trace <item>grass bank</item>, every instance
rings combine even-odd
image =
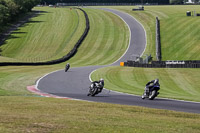
[[[171,69],[158,68],[154,69],[150,68],[142,68],[122,67],[109,67],[105,68],[99,69],[92,74],[92,80],[97,80],[103,77],[105,81],[105,88],[117,91],[140,95],[144,92],[144,88],[147,82],[157,78],[160,80],[161,88],[159,96],[160,97],[170,98],[177,99],[193,101],[197,101],[200,102],[200,97],[199,99],[200,91],[200,85],[199,81],[200,77],[199,69],[177,69],[169,68]]]
[[[109,64],[117,60],[126,50],[128,46],[129,40],[129,32],[128,28],[124,22],[117,16],[109,12],[106,12],[102,10],[86,8],[84,9],[88,14],[89,18],[91,27],[87,37],[86,38],[80,47],[78,52],[75,57],[74,57],[69,61],[72,65],[76,65],[75,66],[80,64],[85,66],[92,65],[102,65]]]
[[[148,108],[130,106],[100,103],[96,103],[76,101],[59,99],[50,98],[34,97],[0,97],[1,102],[0,105],[0,132],[66,132],[75,133],[80,132],[84,133],[93,132],[121,132],[130,133],[134,132],[141,133],[156,133],[154,132],[173,133],[175,132],[180,133],[186,133],[191,132],[196,133],[200,131],[199,125],[200,123],[200,115],[196,114],[182,113],[171,111],[152,109],[146,109]]]
[[[67,54],[71,50],[82,34],[84,30],[85,26],[85,21],[84,14],[78,9],[62,8],[37,7],[33,9],[40,12],[37,12],[36,16],[13,32],[0,48],[1,50],[1,58],[5,61],[23,61],[28,62],[35,61],[33,62],[50,60],[59,58]]]

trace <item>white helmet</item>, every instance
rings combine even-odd
[[[155,79],[154,82],[154,84],[159,82],[159,79]]]
[[[104,79],[102,78],[99,80],[102,82],[104,82]]]

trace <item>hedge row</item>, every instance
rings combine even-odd
[[[88,33],[90,28],[88,15],[87,14],[83,9],[79,8],[76,8],[80,10],[84,13],[84,14],[86,21],[86,27],[84,31],[84,32],[80,38],[76,43],[73,49],[66,55],[58,59],[49,61],[41,62],[0,62],[0,66],[31,66],[46,65],[51,65],[58,64],[64,62],[68,60],[75,55],[79,47],[84,40]]]

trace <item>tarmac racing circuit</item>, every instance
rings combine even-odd
[[[89,86],[91,83],[90,78],[90,74],[97,69],[104,67],[113,66],[119,66],[120,62],[126,61],[133,55],[142,55],[145,49],[146,45],[146,34],[144,29],[142,25],[138,21],[128,14],[118,11],[104,8],[102,9],[113,13],[120,17],[127,25],[130,31],[130,43],[128,48],[124,55],[120,59],[113,63],[109,65],[103,66],[91,66],[71,68],[66,72],[63,70],[59,70],[46,75],[41,78],[37,81],[36,88],[40,92],[56,96],[74,99],[84,100],[88,101],[101,102],[117,104],[128,105],[142,106],[151,108],[164,109],[185,112],[196,113],[200,113],[200,102],[191,102],[175,100],[158,98],[154,100],[141,100],[141,96],[137,96],[123,93],[116,92],[107,90],[108,89],[103,89],[102,93],[99,94],[94,97],[88,97],[87,95],[89,90]],[[162,87],[161,92],[162,94]],[[106,85],[106,80],[105,83]]]

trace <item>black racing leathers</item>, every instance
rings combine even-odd
[[[100,81],[95,81],[91,83],[99,89],[99,92],[101,92],[104,86],[104,83]]]
[[[151,81],[146,84],[145,91],[146,93],[150,93],[148,92],[152,90],[150,89],[154,86],[160,86],[159,82],[155,82],[155,80],[153,80]]]

